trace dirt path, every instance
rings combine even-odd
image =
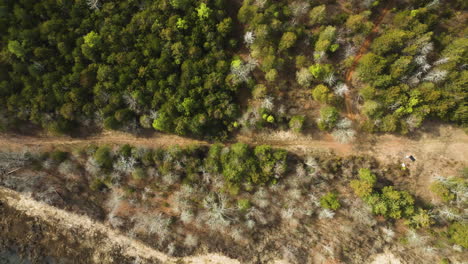
[[[144,259],[153,263],[167,263],[202,264],[206,263],[215,264],[238,264],[238,261],[216,254],[178,258],[171,257],[150,247],[139,241],[128,237],[113,229],[101,223],[96,222],[87,217],[68,212],[35,200],[21,193],[8,189],[4,187],[0,187],[0,204],[5,203],[9,206],[29,216],[34,218],[38,221],[47,223],[55,227],[58,233],[72,229],[80,230],[80,244],[91,246],[94,251],[93,258],[95,263],[114,263],[113,258],[116,251],[124,256],[139,259]]]
[[[253,134],[239,134],[233,142],[242,142],[254,145],[266,144],[276,147],[283,148],[298,154],[303,154],[313,150],[324,151],[332,151],[340,155],[365,154],[370,154],[382,160],[387,160],[389,156],[400,158],[404,157],[408,153],[423,155],[436,154],[455,161],[463,162],[468,161],[468,136],[460,129],[445,125],[428,124],[422,129],[427,132],[421,132],[419,138],[413,139],[404,136],[384,135],[364,135],[357,139],[354,143],[342,144],[333,140],[332,136],[326,136],[319,138],[294,134],[289,132],[280,132]],[[193,144],[208,145],[208,142],[171,135],[156,133],[147,137],[137,137],[130,134],[119,132],[106,132],[102,134],[87,138],[51,137],[37,137],[0,134],[0,148],[16,150],[29,149],[47,150],[57,147],[62,148],[84,146],[91,144],[105,144],[114,145],[129,144],[142,147],[155,148],[176,145],[184,146]]]
[[[388,2],[379,17],[374,21],[374,25],[371,31],[366,38],[360,47],[354,59],[350,68],[345,75],[345,79],[346,83],[349,87],[353,87],[352,82],[352,78],[355,72],[358,63],[363,55],[368,51],[371,44],[373,40],[376,36],[378,32],[380,25],[388,13],[391,8],[393,1],[388,1]],[[353,120],[357,117],[353,107],[351,96],[351,92],[345,94],[345,102],[347,114],[349,118]]]

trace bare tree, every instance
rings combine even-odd
[[[99,0],[86,0],[86,2],[88,6],[91,10],[99,10],[100,6]]]
[[[253,44],[255,40],[255,36],[254,32],[250,31],[249,31],[245,33],[244,38],[244,42],[245,42],[247,46],[249,46]]]

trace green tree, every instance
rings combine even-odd
[[[336,210],[340,208],[341,206],[340,201],[339,203],[338,197],[336,193],[328,192],[327,194],[323,195],[320,199],[320,203],[321,207],[327,209]]]
[[[296,115],[292,117],[289,122],[289,128],[293,131],[297,133],[303,132],[302,131],[304,125],[305,117],[301,115]]]
[[[297,37],[295,33],[293,32],[285,32],[281,38],[279,45],[279,50],[282,51],[286,50],[292,47],[293,47],[297,40]]]
[[[23,47],[19,42],[19,41],[14,40],[12,41],[8,41],[8,51],[15,55],[19,58],[23,58],[25,56],[26,52],[26,51]]]
[[[199,19],[204,20],[208,18],[212,12],[212,8],[211,10],[205,3],[201,3],[199,7],[196,9]]]
[[[318,84],[312,91],[313,99],[322,103],[329,103],[333,102],[335,98],[334,95],[328,87],[322,84]]]
[[[112,155],[110,148],[106,146],[102,146],[98,148],[94,154],[93,157],[96,162],[98,166],[104,169],[108,169],[112,168],[112,162],[113,164]]]
[[[318,125],[319,129],[324,130],[330,130],[334,128],[338,120],[339,116],[339,114],[336,108],[332,106],[323,106],[320,110],[320,117],[318,121]]]
[[[454,243],[461,246],[466,249],[468,248],[468,223],[456,222],[449,226],[449,230],[448,232],[450,237],[453,242]]]
[[[309,21],[310,25],[315,25],[324,23],[326,18],[326,6],[324,5],[320,5],[315,7],[309,12],[309,16],[310,20]]]

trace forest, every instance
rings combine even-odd
[[[238,130],[289,130],[299,133],[306,128],[315,128],[333,133],[337,138],[354,135],[350,128],[370,132],[408,133],[416,130],[426,120],[439,120],[465,127],[468,121],[467,98],[468,41],[466,37],[467,24],[456,22],[465,16],[466,1],[344,1],[286,1],[244,0],[241,5],[227,0],[192,1],[186,0],[131,1],[63,0],[58,1],[2,0],[0,4],[0,105],[0,129],[7,131],[31,124],[53,134],[72,134],[85,128],[92,131],[103,129],[136,133],[144,128],[197,138],[225,139]],[[314,107],[306,108],[295,105],[297,96]],[[384,11],[389,13],[380,24],[376,23]],[[372,41],[368,49],[362,49],[370,37]],[[350,122],[350,113],[359,115]]]

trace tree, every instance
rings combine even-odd
[[[318,121],[318,125],[319,129],[324,130],[329,130],[333,129],[339,117],[339,114],[336,108],[331,106],[323,106],[320,110],[320,117]]]
[[[15,55],[19,58],[23,58],[25,56],[26,52],[26,51],[23,47],[19,42],[19,41],[14,40],[12,41],[8,41],[8,51]]]
[[[311,26],[324,23],[326,18],[326,6],[324,5],[320,5],[315,7],[309,12],[309,18],[310,18],[309,22]]]
[[[377,180],[377,177],[368,169],[361,168],[359,171],[359,180],[351,180],[350,185],[353,189],[356,195],[362,198],[368,197],[368,196],[372,194],[373,190],[373,188]]]
[[[293,32],[285,32],[281,38],[279,45],[279,50],[282,51],[286,50],[292,47],[296,43],[297,37],[295,33]]]
[[[212,12],[212,11],[205,3],[201,3],[199,7],[196,9],[199,19],[204,20],[208,18]]]
[[[322,103],[330,103],[334,101],[334,99],[335,99],[333,94],[328,87],[322,84],[318,84],[312,91],[313,99]]]
[[[406,40],[409,38],[409,34],[402,30],[397,29],[393,29],[385,32],[385,33],[374,40],[371,46],[372,51],[379,55],[385,55],[389,53],[400,49],[404,45]]]
[[[299,85],[300,85],[303,87],[309,87],[309,86],[313,79],[314,78],[311,72],[306,68],[302,68],[297,72],[296,73],[296,79]]]
[[[449,226],[449,230],[448,232],[453,243],[454,243],[461,246],[466,249],[467,247],[468,249],[468,225],[467,223],[459,222],[455,222]]]
[[[106,146],[102,146],[98,148],[94,154],[93,157],[96,162],[96,164],[100,167],[104,169],[110,169],[112,166],[112,156],[110,148]]]
[[[387,64],[387,61],[382,57],[370,52],[364,55],[361,59],[357,68],[357,72],[359,77],[362,81],[369,82],[374,82],[382,78],[386,77],[381,75],[383,74]]]
[[[318,39],[316,43],[315,44],[315,51],[318,52],[324,52],[328,51],[330,47],[333,43],[335,39],[336,33],[336,28],[332,26],[327,26],[320,34]]]
[[[289,128],[293,131],[297,133],[303,132],[302,131],[304,125],[305,117],[301,115],[294,115],[289,122]]]

